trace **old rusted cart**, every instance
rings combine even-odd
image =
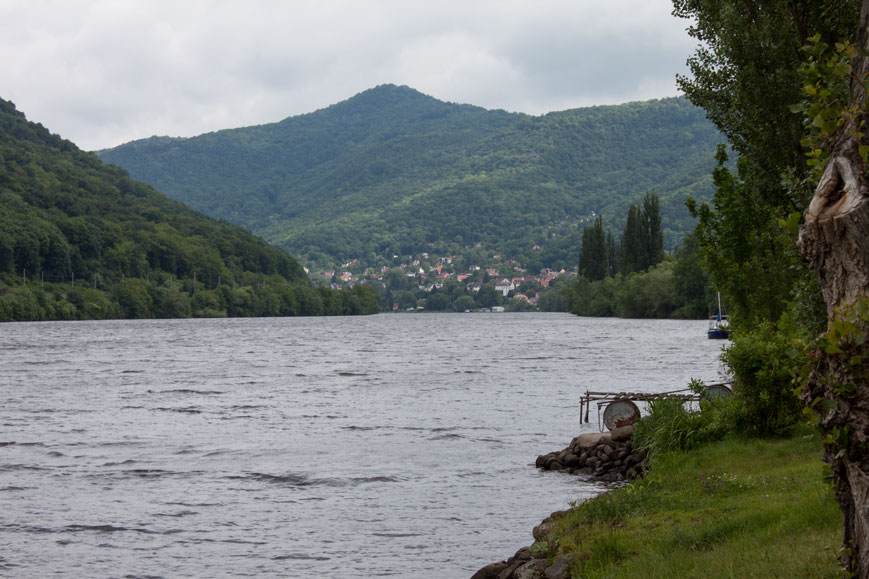
[[[593,403],[597,403],[599,431],[603,431],[605,426],[609,431],[616,427],[631,425],[640,418],[640,411],[637,402],[647,402],[663,398],[672,397],[679,398],[689,404],[732,394],[728,383],[709,384],[702,393],[697,393],[688,388],[658,393],[602,392],[586,391],[585,395],[580,397],[580,423],[589,423],[590,409]]]

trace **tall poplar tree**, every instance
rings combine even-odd
[[[646,193],[643,200],[642,205],[630,205],[621,244],[622,254],[622,273],[644,271],[662,261],[664,256],[662,231],[658,197],[653,193]]]
[[[620,248],[619,244],[615,239],[612,233],[607,231],[606,240],[608,267],[608,274],[611,276],[615,276],[616,274],[621,272],[621,261]]]
[[[724,134],[739,156],[735,174],[723,150],[719,152],[720,165],[714,177],[717,189],[711,206],[691,207],[699,222],[696,233],[701,249],[701,257],[714,285],[728,294],[736,320],[749,325],[762,320],[776,321],[785,309],[787,296],[798,287],[806,287],[810,276],[793,250],[777,241],[782,237],[777,221],[807,208],[811,193],[801,140],[807,135],[803,116],[790,108],[802,100],[802,80],[799,73],[805,54],[801,49],[816,32],[831,46],[854,35],[860,0],[673,0],[673,14],[691,20],[688,32],[702,44],[688,61],[691,75],[677,77],[678,85],[690,101],[706,110],[708,116]],[[816,294],[803,293],[804,300],[818,299]]]
[[[601,217],[598,216],[593,225],[586,227],[583,231],[579,265],[579,272],[583,279],[590,281],[597,281],[602,280],[608,275],[609,267],[607,256],[607,245]]]
[[[642,270],[642,265],[645,261],[644,255],[645,250],[643,221],[640,209],[637,205],[631,205],[628,211],[624,231],[621,242],[622,264],[622,273],[630,273]]]
[[[659,263],[664,259],[662,224],[659,205],[659,200],[657,195],[653,193],[646,193],[643,202],[642,216],[644,229],[644,249],[645,265],[642,269],[646,269]]]

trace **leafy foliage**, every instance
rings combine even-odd
[[[674,251],[673,282],[675,295],[680,296],[681,302],[677,310],[672,313],[673,317],[698,319],[709,315],[709,305],[711,301],[711,289],[707,275],[700,262],[698,242],[693,234],[689,234],[683,239],[682,244]]]
[[[811,276],[802,264],[792,238],[779,224],[784,208],[758,202],[756,195],[760,186],[744,157],[738,160],[738,175],[726,167],[727,157],[723,145],[718,152],[719,165],[714,172],[715,194],[712,206],[689,204],[691,210],[700,219],[695,233],[700,246],[701,260],[713,283],[727,298],[731,306],[732,319],[749,327],[762,320],[777,320],[787,308],[787,299],[795,288]]]
[[[788,167],[794,168],[800,181],[806,173],[801,140],[804,134],[803,115],[790,109],[792,105],[801,101],[803,84],[799,72],[803,59],[802,49],[816,33],[823,42],[832,46],[851,37],[855,30],[860,3],[856,0],[804,1],[774,0],[762,3],[733,0],[673,0],[674,15],[692,20],[689,33],[702,43],[688,62],[692,76],[678,78],[679,85],[690,101],[704,109],[709,117],[726,136],[740,156],[746,160],[757,184],[757,200],[765,204],[799,209],[809,191],[793,191],[781,185],[781,172]]]
[[[117,317],[184,317],[192,315],[285,315],[325,313],[298,262],[293,258],[238,227],[206,217],[132,179],[122,169],[103,164],[96,155],[82,151],[38,125],[27,121],[11,102],[0,100],[0,305],[0,320],[79,319]],[[357,306],[348,304],[342,310],[359,310]],[[277,307],[268,306],[267,301],[282,304]]]
[[[808,296],[811,276],[798,257],[779,222],[787,222],[790,215],[804,212],[812,193],[809,167],[805,163],[803,143],[808,130],[798,106],[803,98],[803,48],[816,33],[815,41],[832,46],[846,41],[854,32],[860,5],[856,0],[799,2],[775,0],[761,4],[734,0],[674,0],[674,14],[692,20],[689,33],[702,43],[689,61],[691,76],[677,79],[688,100],[703,108],[739,154],[736,174],[725,164],[726,154],[722,147],[718,154],[719,166],[714,175],[716,191],[712,206],[691,203],[691,208],[700,220],[697,231],[702,261],[715,285],[728,297],[736,326],[750,327],[778,319],[787,308],[786,300],[799,296],[817,303],[818,296]],[[804,326],[817,325],[817,319],[798,320]],[[818,308],[806,308],[806,315],[814,315]]]
[[[810,401],[810,406],[823,414],[831,410],[845,411],[860,387],[869,380],[869,297],[861,296],[851,304],[844,304],[836,308],[829,322],[827,331],[813,348],[810,355],[810,370],[817,381],[825,386],[825,398],[817,397]],[[839,441],[837,435],[831,440],[827,440],[828,444],[839,444],[844,449],[848,448],[847,440]],[[829,434],[833,429],[827,429]]]
[[[806,165],[811,168],[815,183],[819,180],[833,145],[832,139],[845,122],[856,117],[861,112],[859,103],[850,104],[849,83],[853,76],[851,61],[858,51],[850,41],[837,43],[834,50],[821,40],[821,35],[816,33],[803,48],[808,58],[798,70],[804,81],[803,90],[805,100],[791,106],[792,112],[802,113],[807,135],[801,140],[801,144],[808,149]],[[865,166],[867,151],[864,145],[859,153]],[[862,135],[853,135],[859,140]],[[866,127],[859,127],[861,131]]]
[[[804,343],[805,335],[786,314],[779,323],[765,322],[753,330],[737,332],[732,339],[732,344],[722,353],[722,359],[733,373],[733,388],[735,397],[746,410],[746,428],[762,435],[768,435],[790,426],[799,420],[804,405],[795,390],[807,373],[807,360]]]
[[[154,137],[98,153],[104,160],[126,167],[132,175],[205,213],[240,224],[323,270],[356,257],[369,266],[390,265],[392,256],[439,250],[441,255],[466,253],[474,247],[520,260],[533,257],[544,268],[575,262],[579,238],[574,234],[593,211],[607,218],[622,213],[646,191],[657,190],[670,227],[662,233],[670,245],[693,224],[683,205],[686,196],[709,197],[710,154],[721,137],[699,111],[681,98],[566,111],[535,117],[437,101],[406,87],[384,85],[319,111],[267,125],[222,131],[188,139]],[[545,248],[535,255],[533,245]]]

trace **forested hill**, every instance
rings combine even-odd
[[[221,131],[187,139],[154,137],[98,153],[104,160],[127,168],[132,176],[201,211],[241,225],[316,266],[358,258],[373,266],[393,256],[436,250],[458,252],[475,246],[520,259],[536,246],[544,248],[535,257],[548,267],[558,260],[575,265],[579,239],[576,228],[594,212],[619,223],[628,206],[650,191],[660,195],[666,238],[671,242],[693,226],[683,205],[687,195],[708,199],[714,148],[723,139],[701,111],[681,98],[571,110],[536,117],[442,102],[406,87],[384,85],[322,110],[266,125]]]
[[[141,183],[132,180],[124,169],[105,164],[94,154],[85,152],[29,120],[10,102],[0,99],[0,320],[65,319],[120,317],[182,317],[192,315],[259,315],[337,313],[324,311],[324,302],[335,301],[331,294],[314,292],[297,260],[239,227],[207,217]],[[375,291],[373,311],[378,309]]]

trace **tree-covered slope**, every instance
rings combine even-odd
[[[98,153],[104,160],[127,168],[133,176],[202,211],[241,225],[315,264],[358,258],[373,263],[396,254],[417,253],[431,247],[469,248],[477,245],[505,255],[521,256],[535,245],[543,247],[544,260],[576,260],[578,237],[565,244],[563,237],[593,211],[615,219],[650,190],[660,195],[670,241],[692,226],[683,205],[686,195],[709,198],[713,148],[722,139],[700,110],[680,98],[574,110],[536,117],[442,102],[405,87],[384,85],[322,110],[266,125],[221,131],[186,139],[155,137]]]
[[[0,319],[59,319],[97,317],[134,317],[200,315],[248,315],[290,313],[324,313],[299,302],[311,299],[306,273],[295,259],[239,227],[214,220],[131,179],[124,169],[104,164],[96,155],[79,150],[75,145],[28,121],[10,102],[0,99]],[[291,298],[294,302],[283,309],[254,303],[259,299]],[[82,295],[86,287],[93,290],[92,295]]]

